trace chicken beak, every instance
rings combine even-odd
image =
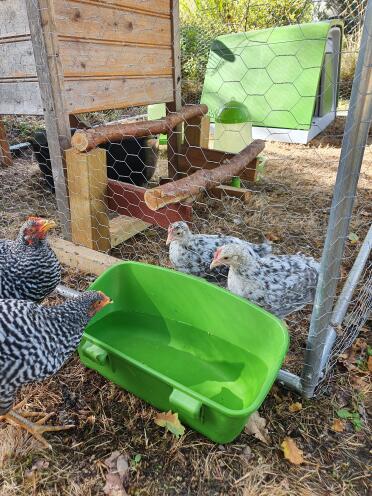
[[[174,240],[173,235],[173,230],[170,226],[170,228],[168,228],[168,236],[166,242],[166,246],[170,245],[170,243]]]
[[[110,297],[109,297],[103,293],[102,292],[103,298],[100,302],[100,308],[103,308],[109,304],[112,304],[113,302]]]
[[[45,233],[52,229],[56,227],[56,223],[52,220],[44,220],[41,226],[41,232]]]
[[[219,258],[219,254],[217,253],[215,253],[214,257],[210,265],[210,268],[211,270],[216,267],[222,264]]]

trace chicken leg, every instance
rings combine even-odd
[[[19,414],[13,409],[8,412],[0,417],[0,421],[5,421],[13,426],[23,428],[42,444],[45,448],[52,449],[51,445],[47,442],[43,436],[44,432],[55,432],[70,429],[76,426],[73,425],[59,426],[50,426],[44,425],[47,420],[53,415],[53,413],[45,415],[45,416],[36,422],[32,422]],[[30,416],[34,416],[33,412]]]

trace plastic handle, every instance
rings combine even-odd
[[[87,341],[83,344],[82,349],[83,354],[93,361],[99,364],[100,365],[105,365],[107,361],[108,356],[106,351],[97,345],[92,343],[88,341]]]
[[[194,419],[201,420],[202,402],[176,389],[174,389],[169,398],[170,405],[177,411],[186,415],[190,416]]]

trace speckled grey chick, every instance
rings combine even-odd
[[[229,266],[228,280],[227,287],[233,293],[246,298],[281,318],[291,313],[299,310],[306,305],[313,302],[318,278],[320,264],[315,259],[301,254],[276,256],[272,255],[262,258],[256,257],[254,253],[249,247],[236,244],[229,244],[217,249],[211,266],[212,268],[224,265]]]
[[[32,423],[22,417],[15,411],[11,409],[18,388],[26,384],[42,380],[56,373],[74,352],[79,344],[85,327],[93,316],[111,301],[108,297],[101,292],[91,292],[87,291],[76,298],[68,301],[61,305],[50,307],[40,306],[32,302],[12,299],[0,300],[0,413],[1,419],[9,422],[27,430],[46,446],[49,446],[42,437],[42,432],[50,430],[61,430],[62,428],[52,428]]]
[[[226,284],[228,271],[227,267],[222,266],[211,269],[210,266],[214,254],[217,248],[228,243],[235,243],[244,246],[248,246],[256,256],[263,257],[271,253],[271,246],[269,243],[255,244],[244,241],[232,236],[221,235],[193,234],[187,224],[183,220],[170,225],[168,229],[168,237],[166,243],[169,247],[169,257],[173,267],[179,271],[204,278],[212,282],[216,282]]]
[[[60,281],[61,277],[61,266],[56,256],[50,247],[46,238],[49,230],[55,227],[55,222],[37,217],[31,217],[23,225],[16,240],[0,240],[0,298],[10,298],[23,299],[36,302],[40,302],[54,290]]]

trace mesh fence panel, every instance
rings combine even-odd
[[[72,238],[72,242],[105,252],[115,257],[172,267],[166,242],[168,225],[184,219],[194,234],[228,235],[257,244],[269,242],[274,255],[289,256],[299,252],[316,260],[321,258],[341,149],[344,128],[367,2],[346,1],[312,2],[300,0],[239,1],[183,0],[178,17],[177,2],[141,0],[91,2],[54,0],[52,10],[49,2],[30,0],[6,0],[0,3],[0,109],[4,132],[0,135],[3,158],[0,170],[0,237],[14,239],[23,221],[31,214],[58,220],[57,237]],[[250,142],[250,132],[266,140],[264,152],[241,171],[233,184],[230,177],[153,214],[144,201],[144,192],[191,175],[198,170],[217,168],[236,153],[236,129],[225,142],[227,155],[208,153],[205,149],[218,150],[216,114],[231,98],[246,105],[254,131],[244,129],[240,138],[240,150]],[[201,102],[209,105],[211,123],[199,116],[165,132],[123,136],[98,145],[103,154],[76,152],[67,165],[61,150],[71,148],[70,135],[82,129],[120,129],[123,124],[142,123],[145,130],[149,120],[175,114],[182,105],[197,105]],[[372,149],[368,139],[338,284],[338,293],[351,268],[370,223],[370,169]],[[335,348],[334,356],[352,343],[368,316],[371,304],[371,276],[367,268],[359,285]],[[313,304],[305,304],[285,317],[292,340],[285,367],[293,373],[301,374]],[[320,31],[306,25],[331,18],[344,19],[344,37],[338,46],[328,28]],[[87,282],[76,283],[73,270],[65,266],[65,281],[81,290]],[[237,38],[219,38],[236,33],[249,33]],[[225,287],[226,279],[212,281]],[[10,144],[11,158],[7,152],[7,140]],[[257,294],[252,300],[263,304]],[[269,282],[261,275],[263,287]],[[287,25],[293,29],[281,34]]]

